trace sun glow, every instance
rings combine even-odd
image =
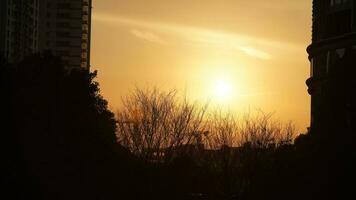
[[[221,104],[222,102],[226,103],[229,100],[231,99],[233,92],[233,88],[231,82],[230,82],[226,80],[219,80],[214,83],[214,95],[217,101],[218,100]]]

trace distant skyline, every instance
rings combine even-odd
[[[311,43],[311,1],[307,0],[292,1],[288,0],[251,0],[247,1],[237,0],[207,0],[203,1],[193,0],[151,0],[149,4],[143,0],[102,0],[93,2],[92,53],[92,68],[99,70],[99,80],[104,97],[108,100],[113,111],[120,107],[121,97],[125,96],[136,86],[140,87],[155,86],[164,89],[173,88],[187,92],[188,97],[203,103],[210,100],[212,104],[229,108],[238,115],[249,110],[261,110],[274,113],[275,117],[284,121],[292,120],[298,127],[300,132],[304,132],[309,125],[310,113],[310,98],[304,81],[309,77],[309,64],[305,48]]]

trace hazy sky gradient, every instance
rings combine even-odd
[[[311,0],[305,0],[197,0],[95,0],[93,7],[92,52],[92,67],[99,70],[99,80],[104,97],[109,100],[111,108],[115,110],[120,106],[121,97],[125,95],[136,86],[143,87],[150,85],[159,87],[163,89],[172,88],[186,91],[189,98],[202,102],[209,100],[214,104],[230,108],[233,112],[240,113],[250,110],[262,109],[266,112],[274,112],[276,117],[284,121],[293,120],[302,132],[309,124],[310,101],[305,82],[309,75],[309,65],[305,48],[310,43],[311,31]],[[231,83],[233,94],[228,101],[220,102],[215,98],[213,92],[214,84],[221,79]]]

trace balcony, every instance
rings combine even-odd
[[[309,54],[309,58],[313,57],[314,55],[318,53],[323,52],[334,49],[343,48],[347,46],[349,46],[356,45],[356,32],[353,32],[342,35],[314,42],[310,45],[308,46],[307,51]]]
[[[308,87],[308,93],[311,95],[315,95],[313,94],[319,93],[321,92],[321,88],[323,84],[326,79],[325,78],[327,77],[312,77],[306,80],[306,84]]]

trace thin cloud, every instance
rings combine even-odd
[[[237,96],[242,97],[253,97],[266,96],[270,96],[279,95],[279,93],[273,92],[260,92],[258,93],[250,93],[240,94]]]
[[[271,55],[267,53],[251,47],[246,46],[242,46],[238,48],[245,53],[245,54],[256,57],[261,59],[268,60],[272,58],[272,56]]]
[[[139,38],[146,41],[154,43],[163,44],[167,43],[159,36],[151,32],[138,30],[137,29],[133,29],[132,31],[131,29],[131,33],[138,38]]]
[[[298,49],[299,46],[287,43],[247,36],[234,34],[218,31],[187,26],[178,25],[174,24],[160,23],[142,20],[126,18],[121,16],[116,16],[99,13],[95,13],[93,19],[97,21],[113,23],[114,24],[131,26],[137,29],[134,29],[130,32],[137,37],[148,41],[163,44],[167,42],[157,35],[151,32],[152,31],[162,34],[170,34],[182,40],[181,44],[190,44],[195,45],[210,46],[213,48],[218,48],[233,51],[237,51],[252,57],[265,60],[271,59],[274,57],[265,49]],[[141,31],[137,28],[149,30],[151,31]]]

